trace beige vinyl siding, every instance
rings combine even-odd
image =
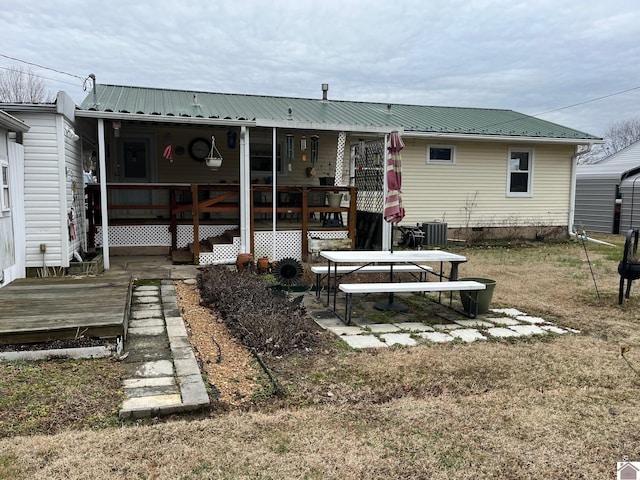
[[[60,170],[58,162],[56,115],[36,114],[20,114],[20,118],[31,127],[24,137],[25,163],[25,193],[26,243],[27,267],[43,267],[43,256],[40,252],[40,244],[46,244],[47,250],[44,256],[44,260],[48,266],[57,266],[62,265],[62,242],[61,217],[64,198],[60,195],[61,191]]]
[[[443,143],[410,138],[405,140],[406,146],[402,153],[403,165],[403,197],[406,213],[404,224],[427,222],[437,220],[447,222],[449,227],[504,226],[545,224],[552,225],[566,225],[568,221],[572,148],[565,146],[534,146],[532,197],[516,198],[506,196],[508,147],[517,147],[518,144],[478,142],[455,142],[456,150],[455,165],[435,165],[426,163],[426,143]],[[518,145],[524,148],[532,148],[532,145]]]

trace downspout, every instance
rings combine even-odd
[[[98,119],[98,151],[99,161],[100,183],[100,201],[102,232],[103,256],[104,266],[105,270],[110,270],[110,265],[109,244],[108,231],[109,227],[108,216],[107,189],[105,143],[104,119]]]
[[[575,219],[575,208],[576,186],[577,162],[578,156],[590,152],[594,144],[589,143],[591,144],[587,144],[587,149],[585,150],[579,151],[580,145],[576,145],[574,155],[572,155],[571,176],[570,196],[569,203],[569,211],[567,231],[570,233],[573,232],[574,223]]]

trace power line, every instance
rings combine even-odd
[[[61,74],[73,77],[84,81],[86,78],[49,67],[38,64],[20,59],[7,55],[0,53],[0,56],[8,59],[20,62],[40,68],[52,71]]]
[[[36,77],[48,80],[50,80],[57,83],[61,83],[74,86],[79,86],[75,83],[73,83],[48,77],[34,73],[29,73],[32,75]],[[9,67],[4,67],[0,66],[0,69],[8,71],[12,71],[13,69]]]
[[[570,105],[535,114],[531,116],[536,117],[547,114],[570,108],[581,105],[589,103],[608,98],[640,89],[640,85],[632,88],[610,94],[587,100]]]

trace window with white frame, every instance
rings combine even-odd
[[[1,187],[2,191],[0,197],[0,212],[8,212],[10,209],[9,181],[9,167],[7,158],[3,156],[0,156],[0,177]]]
[[[507,196],[514,197],[532,197],[534,152],[533,148],[517,148],[513,147],[509,149],[509,155],[507,173]]]
[[[427,164],[455,164],[455,146],[451,145],[427,145],[427,154],[426,158]]]

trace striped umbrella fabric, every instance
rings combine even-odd
[[[386,168],[387,182],[387,194],[385,199],[384,216],[385,221],[392,223],[399,223],[405,217],[405,210],[402,203],[401,192],[402,180],[401,157],[400,151],[404,148],[404,143],[398,131],[395,131],[390,134],[388,145],[388,156]]]

